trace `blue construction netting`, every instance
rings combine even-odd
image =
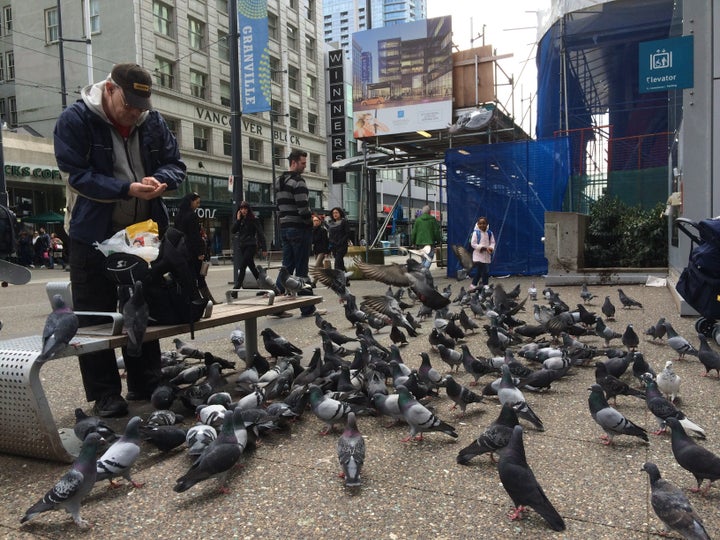
[[[544,254],[544,211],[561,211],[569,174],[569,142],[566,136],[550,139],[492,144],[450,149],[446,152],[448,207],[448,245],[457,244],[465,246],[479,217],[486,216],[498,244],[491,267],[491,275],[540,275],[546,273],[548,266]],[[449,247],[447,273],[454,278],[461,266]]]

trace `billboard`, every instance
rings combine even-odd
[[[269,61],[267,0],[238,0],[237,5],[238,29],[239,37],[238,41],[241,84],[241,109],[243,113],[252,113],[263,112],[271,110],[271,78]]]
[[[360,138],[445,128],[452,123],[452,79],[453,75],[451,17],[447,16],[353,33],[353,116],[355,137]]]

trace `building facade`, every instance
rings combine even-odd
[[[41,0],[22,2],[12,0],[0,10],[0,80],[0,114],[10,129],[21,126],[51,140],[54,124],[63,107],[63,87],[67,104],[79,98],[80,89],[90,82],[105,79],[117,62],[134,61],[154,73],[153,107],[163,114],[177,139],[189,172],[181,192],[168,196],[169,206],[186,192],[197,191],[204,201],[199,213],[208,232],[220,230],[223,247],[228,247],[233,200],[228,187],[233,152],[230,125],[229,0],[60,0]],[[259,212],[267,237],[274,238],[272,178],[288,167],[286,158],[292,148],[308,151],[307,178],[312,207],[319,210],[328,207],[328,167],[324,56],[320,2],[315,0],[268,0],[269,51],[272,85],[272,112],[243,115],[241,144],[244,196]],[[32,180],[21,185],[11,176],[7,177],[10,206],[18,205],[18,196],[35,201],[34,212],[61,211],[65,203],[63,182],[49,185]],[[85,43],[86,29],[84,7],[88,1],[90,45]],[[61,36],[64,61],[60,62]],[[61,71],[66,85],[61,85]]]

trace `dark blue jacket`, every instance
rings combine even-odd
[[[114,151],[110,125],[103,119],[91,111],[81,99],[69,107],[59,117],[54,130],[54,148],[57,162],[61,171],[68,174],[69,185],[83,196],[78,196],[73,206],[69,235],[75,240],[90,244],[96,241],[101,242],[116,232],[112,230],[112,212],[114,200],[128,198],[129,183],[117,181],[113,176]],[[168,190],[176,190],[184,178],[186,167],[181,159],[176,141],[160,114],[151,110],[142,124],[136,128],[139,134],[143,176],[154,176],[159,182],[168,184]],[[168,212],[161,198],[150,200],[151,218],[158,223],[161,235],[169,224]]]

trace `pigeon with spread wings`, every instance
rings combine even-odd
[[[412,259],[408,259],[405,265],[395,263],[384,265],[378,265],[367,263],[355,258],[354,263],[366,277],[386,284],[410,288],[424,305],[432,309],[441,309],[450,303],[450,299],[444,296],[433,287],[421,265]]]
[[[454,243],[451,247],[453,252],[456,256],[462,266],[466,271],[470,271],[473,266],[472,253],[470,252],[462,246]]]

